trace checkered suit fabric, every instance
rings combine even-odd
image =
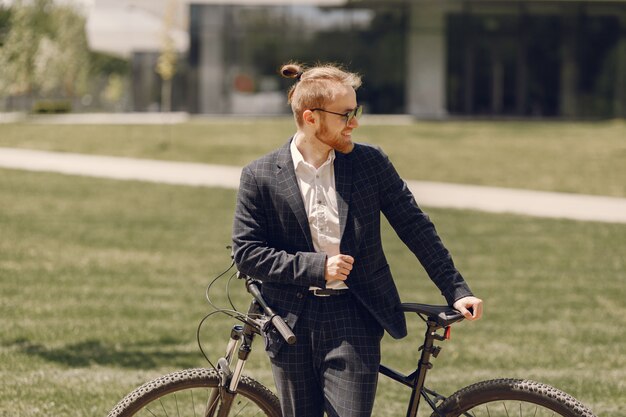
[[[357,144],[350,154],[337,153],[334,164],[341,233],[341,253],[353,256],[356,261],[346,283],[352,294],[392,337],[399,338],[407,335],[404,314],[399,310],[400,298],[382,248],[380,233],[380,212],[384,214],[400,238],[416,256],[449,304],[472,293],[456,268],[448,251],[444,246],[428,216],[419,208],[412,194],[387,157],[380,149],[369,145]],[[288,144],[243,168],[235,212],[233,235],[235,262],[241,271],[264,282],[263,292],[269,303],[285,317],[290,325],[295,326],[304,305],[304,294],[309,286],[324,287],[325,254],[315,252]],[[280,349],[281,341],[269,341],[268,350],[271,356]]]
[[[328,297],[317,297],[309,295],[305,298],[303,312],[294,331],[298,339],[297,344],[284,346],[271,361],[284,417],[321,417],[325,410],[329,417],[369,417],[371,413],[375,397],[380,359],[380,340],[384,331],[380,326],[359,303],[349,295]]]

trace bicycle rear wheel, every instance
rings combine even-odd
[[[596,417],[589,409],[573,397],[555,388],[548,385],[528,380],[514,379],[501,379],[480,382],[459,390],[444,401],[431,416],[455,417],[460,415],[498,417],[504,416],[531,417],[558,416],[567,417]]]
[[[215,394],[211,395],[218,387],[220,376],[213,370],[200,368],[180,371],[166,375],[142,385],[122,399],[108,415],[108,417],[139,417],[148,416],[152,417],[169,416],[205,416],[209,398],[216,398]],[[229,413],[224,415],[245,417],[258,416],[277,417],[281,416],[279,401],[275,395],[263,385],[251,378],[243,376],[240,382]],[[218,411],[221,407],[220,398],[216,397],[218,402],[213,404]]]

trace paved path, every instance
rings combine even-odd
[[[407,181],[419,204],[430,207],[469,209],[499,213],[512,213],[532,216],[618,223],[626,223],[626,198],[594,196],[455,184],[415,181]],[[234,189],[238,187],[241,168],[232,166],[213,165],[193,163],[164,161],[40,151],[9,148],[0,148],[0,167],[35,171],[50,172],[125,180],[134,180],[192,186],[220,187]]]

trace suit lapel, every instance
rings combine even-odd
[[[336,155],[334,163],[335,175],[335,180],[340,226],[340,236],[342,240],[347,221],[351,193],[352,179],[352,162],[349,154],[342,154],[336,151],[335,155]]]
[[[291,140],[280,149],[277,157],[276,174],[278,182],[278,193],[283,195],[297,219],[302,232],[305,237],[307,244],[311,251],[315,251],[308,222],[306,212],[297,180],[289,146],[290,146]]]

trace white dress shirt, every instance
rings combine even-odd
[[[312,165],[306,162],[297,147],[294,139],[291,143],[290,149],[298,182],[307,216],[314,247],[316,251],[326,253],[329,258],[340,253],[340,229],[337,199],[335,184],[334,167],[335,151],[331,150],[328,159],[317,169]],[[343,281],[335,280],[326,283],[326,288],[341,289],[348,288]]]

